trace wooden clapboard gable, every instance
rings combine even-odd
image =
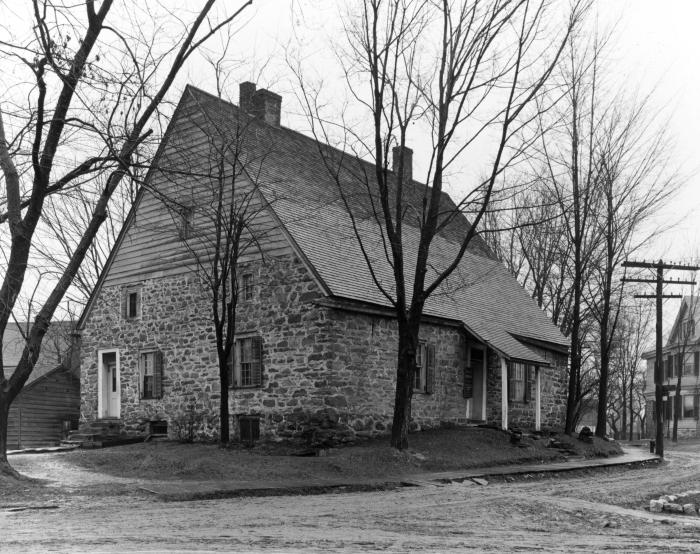
[[[211,123],[202,113],[192,95],[186,93],[174,116],[157,159],[147,178],[147,183],[140,193],[120,239],[117,244],[104,279],[104,286],[123,285],[154,277],[165,277],[186,274],[194,269],[192,245],[197,246],[196,233],[204,236],[210,223],[206,207],[199,200],[211,190],[204,183],[218,154],[212,142],[217,129],[211,130]],[[248,212],[255,214],[253,226],[263,254],[276,256],[292,253],[291,246],[273,213],[261,203],[265,201],[260,194],[255,193]],[[187,244],[180,237],[178,206],[193,208],[192,225],[195,238]],[[243,195],[255,188],[255,168],[238,177],[236,186]],[[260,256],[260,251],[250,249],[241,256],[240,262],[245,262]],[[202,240],[205,251],[199,254],[206,254],[206,240]]]

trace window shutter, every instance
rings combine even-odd
[[[235,349],[237,342],[235,342],[232,346],[230,350],[229,354],[227,358],[227,363],[228,383],[229,387],[235,387],[234,378],[234,367],[235,353]]]
[[[507,374],[508,378],[507,387],[508,388],[507,393],[508,401],[512,401],[514,397],[514,368],[512,362],[507,362]]]
[[[473,394],[473,371],[471,367],[465,365],[463,372],[463,388],[462,395],[464,399],[472,398]]]
[[[139,396],[142,400],[144,397],[144,388],[143,384],[144,378],[144,358],[143,354],[139,354],[138,363],[139,374],[138,385],[138,390]]]
[[[128,292],[125,288],[122,292],[121,299],[121,316],[124,321],[127,317]]]
[[[254,386],[262,386],[262,361],[263,357],[262,352],[262,337],[253,337],[252,342],[253,342],[252,347],[254,359],[252,370],[253,371],[252,380]]]
[[[163,356],[161,351],[157,351],[154,355],[154,371],[153,398],[162,398],[162,383],[163,361]]]
[[[673,357],[669,355],[668,357],[667,355],[666,365],[666,369],[665,373],[666,377],[671,377],[673,373]]]
[[[694,352],[694,375],[699,377],[700,373],[700,352]]]
[[[231,361],[231,368],[232,374],[231,385],[234,387],[239,387],[240,369],[239,365],[241,357],[241,339],[235,341],[233,353],[233,358]]]
[[[425,392],[428,394],[432,394],[434,391],[435,369],[436,364],[435,349],[435,345],[429,343],[426,347],[426,355],[427,359],[426,372],[426,377]]]
[[[693,413],[695,419],[698,419],[700,415],[700,395],[696,394],[694,397]]]
[[[528,403],[531,399],[531,389],[530,385],[532,366],[528,365],[526,367],[524,378],[524,401]]]

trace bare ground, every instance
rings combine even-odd
[[[471,484],[413,487],[383,492],[159,503],[138,490],[140,479],[120,478],[76,467],[58,455],[16,457],[15,467],[34,477],[53,479],[43,490],[55,490],[55,496],[16,502],[15,511],[0,510],[0,552],[34,551],[264,551],[345,552],[368,551],[487,551],[601,552],[700,552],[700,519],[680,516],[656,517],[643,509],[649,498],[663,494],[700,488],[700,446],[696,443],[667,449],[667,462],[657,467],[590,471],[539,478],[495,481],[486,486]]]

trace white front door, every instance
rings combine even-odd
[[[118,418],[120,415],[120,376],[118,351],[99,352],[99,373],[98,377],[99,397],[99,404],[98,409],[100,418]]]

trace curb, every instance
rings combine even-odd
[[[473,485],[483,486],[488,484],[487,478],[519,477],[525,475],[535,475],[565,473],[623,466],[636,467],[652,463],[657,466],[664,460],[658,456],[654,455],[637,459],[622,460],[606,459],[601,463],[582,464],[576,463],[568,467],[562,464],[544,464],[540,467],[526,466],[502,466],[498,468],[484,468],[472,471],[418,474],[408,475],[393,479],[350,483],[316,484],[284,486],[273,486],[225,487],[189,492],[165,492],[142,487],[138,487],[142,491],[153,495],[159,500],[165,502],[175,502],[250,497],[287,496],[299,496],[395,490],[400,488],[433,486],[438,487],[456,483],[464,483],[468,481]]]

